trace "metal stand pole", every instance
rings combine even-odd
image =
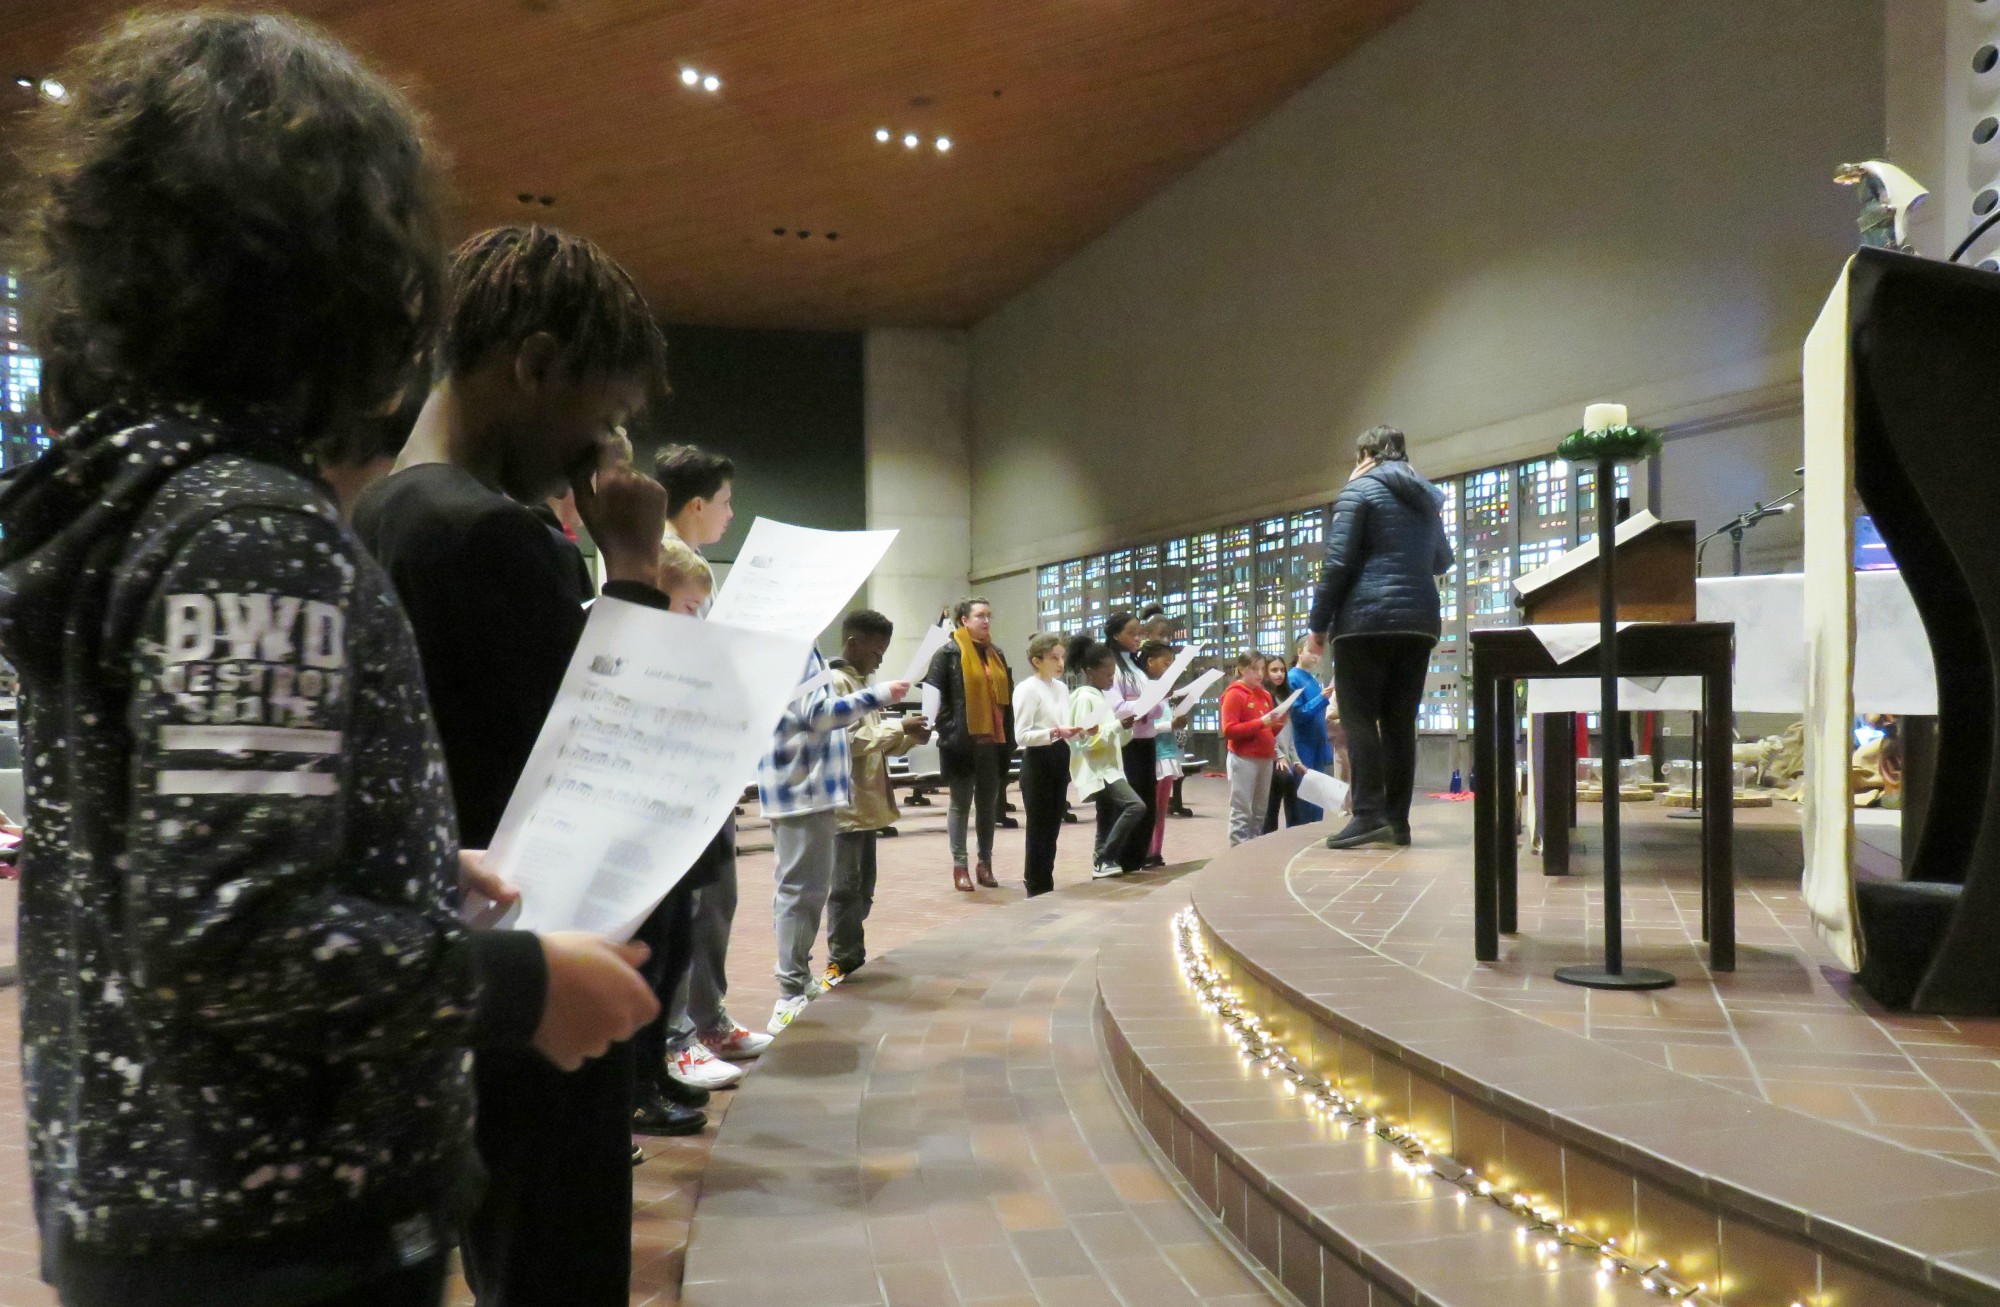
[[[1618,611],[1615,578],[1615,462],[1609,458],[1599,458],[1596,477],[1598,565],[1600,600],[1600,640],[1599,645],[1601,750],[1603,770],[1603,890],[1605,906],[1605,952],[1603,968],[1584,965],[1560,968],[1554,973],[1557,980],[1582,987],[1609,989],[1656,989],[1675,985],[1675,978],[1667,972],[1645,967],[1624,968],[1622,956],[1622,903],[1620,817],[1622,730],[1618,701],[1617,628]]]

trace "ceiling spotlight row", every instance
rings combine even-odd
[[[904,147],[911,150],[917,149],[923,144],[922,139],[917,133],[904,133],[901,137],[901,142]],[[937,152],[948,152],[954,147],[951,139],[946,136],[937,136],[932,143]],[[895,139],[895,135],[887,127],[879,127],[873,135],[878,143],[886,144]]]
[[[722,85],[721,79],[715,74],[705,74],[690,66],[682,66],[679,74],[681,82],[689,88],[698,88],[712,94],[718,92]]]
[[[44,78],[39,81],[26,75],[16,75],[15,84],[22,89],[36,91],[46,99],[57,102],[66,101],[68,94],[67,89],[62,82],[52,78]]]

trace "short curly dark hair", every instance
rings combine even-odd
[[[44,407],[52,423],[65,426],[108,401],[193,401],[217,410],[273,406],[294,419],[304,439],[390,406],[428,354],[443,302],[443,246],[435,165],[420,118],[401,94],[328,36],[295,18],[197,11],[130,16],[81,49],[58,75],[69,94],[41,105],[30,128],[15,236],[29,297],[27,336],[46,361]]]

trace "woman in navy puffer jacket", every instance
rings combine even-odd
[[[1432,649],[1441,633],[1438,577],[1451,570],[1455,554],[1442,525],[1442,492],[1409,467],[1404,433],[1379,426],[1358,438],[1356,469],[1335,502],[1326,556],[1309,623],[1316,642],[1332,641],[1335,686],[1348,739],[1353,774],[1352,821],[1326,842],[1333,849],[1380,843],[1408,844],[1416,762],[1416,723]]]

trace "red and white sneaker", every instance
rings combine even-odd
[[[687,1042],[669,1055],[667,1066],[669,1075],[681,1083],[713,1091],[732,1087],[744,1077],[744,1070],[718,1059],[701,1040]]]
[[[774,1036],[751,1031],[730,1020],[722,1025],[700,1033],[698,1043],[715,1058],[730,1062],[748,1061],[756,1058],[772,1044]]]

